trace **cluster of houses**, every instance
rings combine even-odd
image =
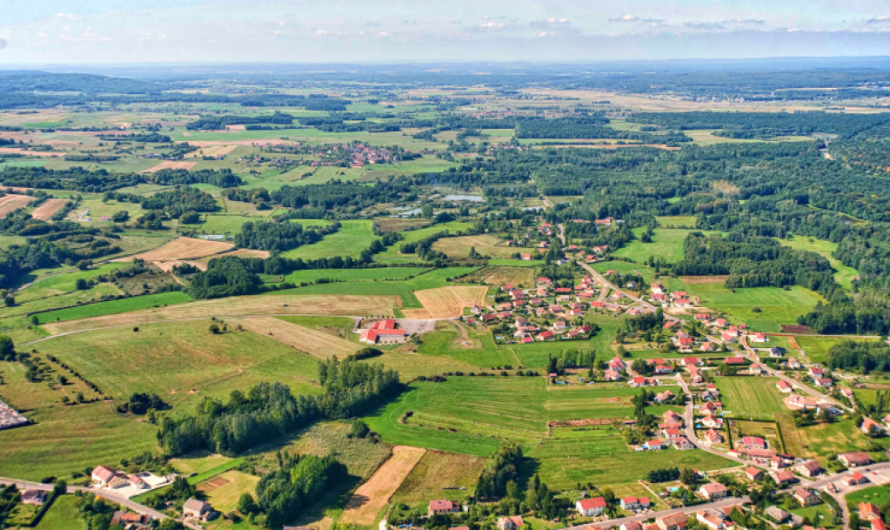
[[[676,291],[668,293],[663,285],[657,282],[650,283],[650,301],[659,304],[663,307],[690,308],[700,304],[696,297],[688,295],[685,291]]]
[[[129,497],[134,495],[172,483],[175,476],[171,475],[163,477],[159,477],[151,473],[143,472],[133,474],[129,474],[100,465],[95,468],[91,473],[91,482],[95,488],[102,489],[117,490],[116,493]]]
[[[673,447],[678,450],[688,450],[697,448],[687,437],[684,430],[684,421],[682,416],[672,410],[668,410],[662,414],[663,423],[659,424],[659,428],[664,438],[665,443]],[[654,446],[648,445],[645,450],[651,450]],[[643,444],[646,445],[652,441]]]
[[[871,502],[859,503],[859,517],[861,521],[864,521],[871,525],[871,530],[887,530],[886,524],[884,522],[879,508]]]
[[[407,332],[403,329],[399,329],[396,319],[388,318],[374,322],[367,328],[361,330],[359,341],[368,344],[389,344],[402,343],[406,340]]]
[[[844,412],[838,408],[832,403],[826,399],[810,397],[797,394],[792,394],[784,399],[784,404],[789,410],[806,412],[811,410],[819,413],[826,409],[830,415],[839,415]],[[778,389],[785,393],[789,393],[790,384],[780,380],[777,384]]]

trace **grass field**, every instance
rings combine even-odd
[[[133,256],[132,259],[142,259],[146,261],[161,261],[195,259],[217,254],[224,252],[233,248],[231,243],[184,237],[180,237],[154,250]]]
[[[776,387],[777,378],[765,377],[719,377],[714,379],[721,393],[721,398],[725,411],[732,412],[731,417],[742,419],[773,420],[775,413],[785,410],[781,393]]]
[[[648,284],[654,279],[654,271],[641,263],[631,263],[615,260],[593,263],[591,266],[595,271],[602,273],[611,270],[624,274],[640,274]]]
[[[86,305],[37,314],[40,324],[111,315],[144,309],[160,307],[188,302],[193,299],[182,291],[176,291],[151,295],[140,296]]]
[[[810,251],[820,255],[826,258],[837,272],[834,276],[837,283],[846,289],[851,289],[853,279],[859,276],[858,271],[851,267],[844,265],[837,259],[832,256],[838,245],[832,242],[805,236],[797,236],[791,239],[778,239],[780,244],[796,249]]]
[[[73,495],[64,495],[55,499],[52,505],[35,528],[37,530],[82,530],[84,524],[80,516],[80,512],[78,506],[78,499]]]
[[[423,228],[401,232],[404,239],[387,248],[385,251],[374,256],[374,261],[382,263],[410,263],[421,261],[420,257],[415,254],[400,254],[400,250],[403,244],[416,242],[436,234],[445,232],[454,233],[472,228],[472,223],[453,221]]]
[[[487,459],[437,451],[427,451],[404,480],[392,498],[392,503],[403,502],[409,505],[437,499],[446,499],[458,502],[474,493],[476,483]]]
[[[321,457],[331,454],[335,455],[339,461],[346,466],[349,474],[367,480],[381,464],[391,456],[391,446],[386,443],[375,443],[369,439],[352,439],[348,437],[352,425],[345,421],[324,421],[315,424],[292,435],[289,441],[280,448],[285,451],[295,451],[301,454],[310,454]]]
[[[653,238],[651,243],[643,243],[637,238],[612,254],[617,258],[632,259],[640,264],[648,261],[650,257],[663,260],[669,263],[675,263],[683,259],[684,242],[688,234],[694,230],[674,229],[655,229]],[[642,234],[645,228],[635,229],[635,233]],[[708,235],[717,232],[703,232]]]
[[[352,282],[363,281],[403,280],[430,270],[429,268],[419,267],[394,267],[390,268],[352,269],[319,269],[295,271],[285,276],[284,280],[297,284],[302,282],[313,283],[320,279],[334,279],[338,281]]]
[[[790,412],[783,412],[776,415],[786,450],[789,454],[805,458],[823,458],[840,453],[854,451],[865,451],[868,446],[868,440],[854,424],[850,419],[837,420],[829,424],[821,424],[800,428],[795,427],[792,416]]]
[[[846,497],[847,504],[854,510],[858,510],[858,504],[865,502],[870,502],[880,507],[890,501],[890,485],[882,485],[862,489],[854,492],[849,493]]]
[[[395,446],[392,457],[382,464],[368,480],[359,487],[344,509],[340,519],[341,523],[367,526],[373,524],[378,513],[388,502],[390,498],[426,452],[426,449],[414,447]]]
[[[662,217],[656,216],[656,219],[659,225],[664,227],[685,228],[695,228],[696,219],[695,216],[672,216],[668,217],[660,216]]]
[[[359,258],[362,250],[367,249],[373,240],[378,239],[372,232],[372,220],[346,220],[341,223],[341,228],[335,233],[324,237],[321,241],[311,245],[302,246],[282,253],[283,257],[294,259],[301,258],[305,260],[324,258],[335,256]]]
[[[108,263],[92,269],[84,270],[76,270],[43,279],[32,284],[27,287],[16,292],[16,300],[19,304],[30,301],[70,293],[77,291],[76,284],[77,279],[91,280],[98,276],[126,266],[126,263]]]
[[[328,359],[332,356],[336,356],[341,359],[356,352],[359,348],[359,344],[348,341],[325,332],[309,328],[272,317],[233,319],[230,321],[246,329],[322,359]]]
[[[830,347],[845,341],[852,340],[842,337],[828,337],[804,335],[798,335],[795,338],[801,348],[812,363],[818,363],[823,364],[828,361]]]
[[[230,470],[215,477],[209,481],[198,484],[198,491],[205,491],[207,501],[211,503],[215,510],[225,513],[235,510],[239,499],[243,493],[249,493],[255,495],[256,486],[261,478],[236,470]],[[214,487],[218,482],[226,481],[222,486]]]
[[[514,254],[538,254],[537,249],[505,246],[502,240],[492,235],[484,234],[480,235],[442,238],[433,244],[433,249],[444,253],[453,258],[469,258],[470,248],[474,248],[481,255],[499,259],[509,258]]]
[[[264,221],[263,217],[248,217],[240,215],[214,215],[210,214],[206,216],[204,221],[197,229],[201,234],[218,235],[234,235],[240,232],[243,225],[248,222],[259,221]]]

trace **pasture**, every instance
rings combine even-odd
[[[857,451],[865,451],[869,445],[869,441],[850,419],[837,420],[831,423],[822,423],[806,427],[795,427],[791,412],[782,412],[776,415],[786,451],[790,454],[805,458],[821,458],[844,452]]]
[[[78,498],[73,495],[64,495],[55,499],[34,530],[82,530],[83,526],[83,522],[80,518],[80,512],[78,506]]]
[[[695,227],[696,220],[695,216],[656,216],[656,220],[661,227],[680,228],[686,228],[691,229]]]
[[[277,441],[273,444],[287,452],[295,451],[302,455],[311,454],[320,457],[335,454],[339,462],[346,466],[349,473],[364,480],[368,479],[392,454],[392,447],[385,443],[376,443],[369,438],[363,439],[351,438],[347,437],[351,430],[351,423],[347,421],[324,421],[316,423],[289,436],[287,443],[282,446]]]
[[[230,470],[197,485],[198,491],[204,492],[208,501],[213,505],[214,509],[226,513],[231,512],[237,508],[238,500],[244,492],[255,496],[256,487],[261,477],[252,475],[236,470]]]
[[[402,502],[410,505],[421,502],[439,499],[446,499],[459,502],[469,495],[473,495],[478,478],[486,461],[484,458],[437,451],[427,451],[404,480],[391,499],[393,503]]]
[[[204,221],[197,229],[200,233],[208,235],[229,235],[233,236],[241,231],[241,227],[248,222],[257,222],[262,221],[266,218],[260,217],[250,217],[242,215],[217,215],[209,214],[204,217]]]
[[[777,239],[781,245],[799,250],[803,250],[813,252],[826,258],[834,269],[837,271],[834,276],[836,282],[845,289],[851,289],[853,280],[859,277],[858,271],[851,267],[845,265],[832,255],[837,249],[838,244],[830,241],[804,236],[796,236],[790,239]]]
[[[286,275],[283,280],[297,284],[304,282],[313,283],[320,279],[329,279],[346,282],[398,280],[403,280],[423,273],[432,269],[421,267],[394,267],[392,268],[346,269],[319,269],[295,271]]]
[[[469,257],[471,248],[475,249],[479,254],[493,258],[508,258],[517,253],[538,255],[537,249],[507,246],[503,240],[491,235],[481,234],[482,235],[464,236],[443,238],[435,242],[432,248],[456,259],[465,259]]]
[[[530,288],[535,286],[535,269],[531,267],[500,265],[491,265],[478,270],[471,274],[461,278],[461,280],[472,281],[480,281],[488,285],[499,287],[506,285],[512,285],[515,287]]]
[[[372,230],[372,220],[346,220],[341,222],[341,228],[336,232],[326,236],[320,241],[311,245],[305,245],[282,253],[283,257],[294,259],[301,258],[305,260],[311,260],[336,256],[344,257],[349,256],[356,258],[360,257],[362,251],[368,248],[373,240],[377,239]]]
[[[851,339],[843,337],[829,337],[810,335],[796,335],[795,339],[802,350],[803,350],[810,362],[814,363],[823,364],[827,362],[829,358],[829,351],[831,347]]]
[[[776,413],[786,410],[782,401],[783,396],[776,386],[778,378],[766,377],[718,377],[714,379],[720,391],[724,409],[727,413],[732,412],[731,417],[741,419],[766,420],[773,420]]]
[[[186,293],[179,291],[170,292],[126,298],[104,302],[89,304],[36,314],[40,324],[44,324],[106,316],[152,308],[159,308],[174,304],[180,304],[193,300]],[[107,325],[115,323],[112,318],[103,323]]]
[[[422,260],[417,254],[401,254],[401,246],[407,243],[415,243],[433,235],[445,232],[454,233],[468,229],[472,227],[472,223],[453,221],[413,230],[408,230],[401,232],[403,239],[390,246],[383,252],[375,255],[374,260],[381,263],[411,263]]]
[[[675,263],[683,259],[685,237],[694,230],[674,229],[662,229],[654,229],[654,235],[651,243],[644,243],[637,238],[613,253],[613,257],[631,259],[639,263],[646,263],[650,257],[662,260],[668,263]],[[646,229],[635,229],[638,236]],[[717,232],[703,232],[708,235]]]

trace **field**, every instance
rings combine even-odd
[[[714,379],[720,391],[724,409],[727,413],[732,412],[731,417],[741,419],[770,420],[774,419],[775,413],[785,410],[781,393],[776,387],[777,378],[765,377],[719,377]]]
[[[352,425],[347,421],[322,421],[300,431],[292,436],[290,441],[281,448],[285,451],[294,451],[303,455],[310,454],[321,457],[331,454],[335,455],[339,461],[346,466],[349,474],[365,480],[371,477],[381,464],[391,457],[392,449],[390,445],[382,442],[376,443],[370,439],[348,438]]]
[[[381,263],[411,263],[421,260],[416,254],[400,254],[401,246],[407,243],[413,243],[439,233],[445,232],[454,233],[471,228],[473,223],[452,221],[447,223],[438,224],[424,228],[402,232],[403,239],[388,248],[383,252],[375,255],[374,260]]]
[[[413,293],[425,308],[418,310],[404,310],[405,315],[409,318],[449,318],[458,317],[463,314],[463,308],[470,307],[475,304],[480,305],[484,302],[484,298],[487,291],[487,287],[457,286],[451,286],[419,291]]]
[[[72,495],[64,495],[55,499],[52,505],[42,518],[39,524],[34,528],[37,530],[82,530],[84,524],[80,517],[80,512],[77,504],[79,499]]]
[[[858,510],[858,504],[865,502],[870,502],[880,507],[890,501],[890,485],[882,485],[862,489],[854,492],[849,493],[846,497],[846,501],[853,510]]]
[[[235,470],[230,470],[202,483],[198,484],[197,489],[205,493],[208,501],[213,505],[214,509],[223,513],[227,513],[236,509],[240,496],[244,493],[255,495],[256,486],[259,482],[259,477]]]
[[[166,169],[179,169],[190,170],[198,164],[194,162],[189,162],[163,161],[154,166],[149,169],[142,171],[148,173],[154,173]]]
[[[31,202],[37,199],[34,197],[23,195],[7,194],[0,197],[0,218],[3,218],[14,211],[27,206]]]
[[[243,215],[217,215],[209,214],[204,217],[204,221],[197,229],[201,234],[210,235],[233,235],[240,232],[243,225],[248,222],[255,222],[264,221],[265,217],[250,217]]]
[[[631,259],[640,263],[647,262],[650,257],[663,260],[668,263],[675,263],[683,259],[684,242],[688,234],[694,230],[672,229],[655,229],[653,238],[651,243],[643,243],[637,238],[612,254],[617,258]],[[646,228],[635,229],[635,233],[641,234]],[[705,231],[705,235],[714,233]]]
[[[401,502],[411,504],[438,499],[445,499],[460,502],[469,495],[473,495],[476,483],[486,460],[482,458],[437,451],[427,451],[404,480],[392,498],[393,503]],[[457,488],[466,488],[462,490]]]
[[[284,280],[297,284],[302,282],[313,283],[320,279],[334,279],[347,282],[391,280],[403,280],[430,270],[429,268],[417,267],[394,267],[392,268],[348,269],[319,269],[295,271],[285,276]]]
[[[31,214],[32,218],[40,220],[48,220],[69,201],[66,199],[48,199],[43,203],[32,211]]]
[[[680,216],[662,217],[656,216],[656,220],[660,226],[678,228],[695,228],[696,219],[695,216]]]
[[[233,319],[232,323],[241,326],[245,329],[268,337],[325,360],[334,355],[341,359],[356,352],[359,348],[358,344],[335,337],[327,333],[284,321],[280,319],[269,317]]]
[[[865,451],[869,444],[868,440],[854,424],[850,419],[837,420],[828,424],[824,423],[802,428],[795,427],[792,416],[790,412],[783,412],[776,415],[786,451],[796,456],[806,458],[824,458],[840,453],[854,451]]]
[[[830,348],[835,345],[850,339],[842,337],[827,337],[804,335],[794,336],[798,344],[812,363],[817,363],[822,364],[827,362]]]
[[[62,309],[37,314],[38,319],[41,324],[111,315],[187,302],[193,300],[188,295],[180,291],[176,291],[149,295],[133,297],[110,301],[87,304],[81,306]],[[41,282],[39,286],[44,287]]]
[[[372,233],[372,220],[346,220],[341,222],[341,228],[335,233],[326,236],[320,241],[311,245],[302,246],[282,253],[283,257],[294,259],[301,258],[305,260],[310,260],[335,256],[359,258],[363,250],[367,249],[373,240],[378,238]]]
[[[858,271],[841,263],[838,259],[831,255],[837,249],[838,244],[830,241],[803,236],[798,236],[791,239],[777,239],[781,244],[795,249],[813,252],[826,258],[837,272],[834,276],[837,283],[846,289],[851,289],[853,280],[859,277]]]
[[[522,254],[537,254],[537,249],[505,246],[503,241],[493,235],[482,234],[482,235],[451,237],[440,239],[433,244],[433,249],[444,253],[453,258],[468,258],[471,247],[475,249],[480,255],[496,258],[508,258],[517,253]]]
[[[505,285],[512,285],[516,287],[530,288],[535,286],[535,269],[532,267],[510,266],[502,265],[495,265],[483,268],[461,279],[469,281],[481,281],[486,284],[497,287]]]
[[[426,453],[426,449],[403,446],[394,446],[392,457],[388,460],[372,475],[370,479],[358,488],[346,506],[340,518],[340,524],[369,525],[373,524],[378,513],[388,503],[390,498],[397,490],[403,481]]]
[[[193,265],[202,270],[206,270],[210,261],[213,259],[221,258],[227,256],[233,256],[241,258],[254,258],[267,259],[270,255],[269,251],[245,249],[234,249],[236,250],[227,251],[219,254],[215,254],[194,260],[189,260],[185,262]],[[156,263],[159,267],[164,268],[163,265],[170,264],[170,268],[171,270],[174,262]]]
[[[142,259],[146,261],[161,261],[195,259],[224,252],[233,248],[233,244],[223,242],[183,237],[180,237],[154,250],[135,255],[127,259]]]
[[[277,294],[264,296],[248,296],[229,299],[203,300],[189,303],[136,311],[125,309],[128,313],[113,311],[120,307],[104,306],[135,299],[99,303],[69,310],[54,311],[40,315],[41,323],[48,322],[43,328],[53,334],[82,330],[109,327],[142,325],[152,323],[226,316],[233,317],[298,314],[339,315],[391,315],[398,298],[391,296],[307,295],[287,295]],[[104,315],[89,317],[77,311],[91,309],[94,314]],[[118,314],[102,312],[107,309]],[[185,296],[183,293],[164,293]]]

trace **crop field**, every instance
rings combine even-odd
[[[136,311],[123,303],[148,297],[138,297],[40,314],[41,323],[48,322],[43,328],[54,334],[80,330],[119,326],[128,326],[171,321],[227,316],[233,317],[299,314],[340,315],[392,315],[398,299],[392,296],[306,295],[288,295],[277,294],[262,296],[248,296],[229,299],[202,300],[183,304],[181,299],[174,305]],[[183,292],[149,295],[155,298],[176,294],[187,297]]]
[[[437,451],[427,451],[404,480],[392,498],[393,503],[402,502],[410,505],[421,502],[439,499],[446,499],[459,502],[469,495],[473,495],[478,478],[486,461],[484,458]]]
[[[341,359],[356,352],[359,348],[358,344],[339,338],[327,333],[284,321],[273,317],[231,319],[232,323],[241,326],[245,329],[267,337],[320,358],[325,359],[336,356]]]
[[[290,452],[294,451],[303,455],[310,454],[321,457],[333,454],[337,456],[338,461],[344,464],[350,474],[359,477],[364,480],[369,478],[392,454],[392,447],[384,442],[376,443],[369,439],[348,438],[352,425],[347,421],[321,421],[292,435],[288,443],[280,449]]]
[[[16,292],[16,300],[19,304],[30,301],[70,293],[76,291],[76,281],[80,279],[89,280],[125,266],[125,263],[107,263],[93,269],[81,270],[74,270],[53,276],[43,278]]]
[[[40,324],[44,324],[118,314],[150,308],[154,308],[192,301],[191,297],[180,291],[168,292],[127,298],[84,305],[40,313],[36,314]]]
[[[334,279],[347,282],[394,280],[403,280],[431,270],[424,267],[394,267],[390,268],[350,269],[319,269],[295,271],[285,276],[285,281],[297,284],[302,282],[313,283],[320,279]]]
[[[198,164],[194,162],[184,162],[168,161],[164,161],[144,171],[146,173],[154,173],[166,169],[177,169],[190,170]]]
[[[721,393],[721,399],[724,405],[724,410],[732,413],[732,418],[763,420],[773,420],[775,413],[785,410],[782,400],[783,396],[776,386],[777,378],[765,377],[717,377],[715,381]]]
[[[415,295],[425,309],[417,310],[404,310],[405,315],[409,318],[449,318],[461,316],[463,312],[463,308],[470,307],[475,304],[481,305],[487,292],[487,287],[459,286],[451,286],[419,291],[415,291]]]
[[[485,267],[461,279],[468,281],[481,281],[488,285],[499,287],[505,285],[512,285],[515,287],[530,288],[535,286],[535,272],[534,268],[517,266],[498,265]]]
[[[394,446],[392,457],[388,460],[372,475],[370,479],[358,488],[346,506],[340,518],[340,522],[344,524],[367,525],[373,524],[378,513],[389,501],[390,497],[396,492],[403,481],[426,453],[426,449],[414,447],[400,446]]]
[[[31,196],[11,194],[7,194],[0,197],[0,218],[3,218],[14,211],[25,207],[32,201],[36,200],[36,198]]]
[[[239,499],[243,493],[249,493],[255,495],[256,486],[261,478],[236,470],[229,470],[208,481],[198,484],[197,489],[205,492],[208,501],[213,505],[214,509],[226,513],[230,512],[236,509]]]
[[[349,256],[356,258],[360,257],[361,251],[367,249],[373,240],[377,239],[372,230],[372,220],[346,220],[341,223],[341,228],[335,233],[326,236],[320,241],[311,245],[302,246],[282,253],[283,257],[294,259],[300,258],[308,260],[338,256],[344,257]]]
[[[209,332],[209,320],[193,321],[141,326],[138,333],[126,328],[113,328],[74,334],[63,340],[49,340],[35,345],[41,354],[51,354],[96,384],[106,394],[121,398],[133,392],[153,392],[172,402],[188,396],[189,392],[227,377],[241,378],[243,374],[266,362],[279,362],[282,358],[291,357],[298,367],[291,366],[286,370],[293,370],[292,375],[300,375],[303,382],[309,384],[316,376],[316,362],[313,357],[302,354],[270,337],[255,333],[234,331],[235,326],[230,320],[228,333],[214,334]]]
[[[452,237],[440,239],[433,244],[433,249],[444,253],[453,258],[469,258],[470,248],[475,248],[477,253],[494,258],[508,258],[517,253],[537,255],[538,249],[506,246],[502,240],[492,235],[482,234],[481,235]]]
[[[830,241],[803,236],[798,236],[791,239],[777,239],[781,244],[795,249],[813,252],[826,258],[834,269],[837,271],[834,277],[838,284],[845,289],[851,289],[853,280],[859,277],[858,271],[851,267],[845,265],[832,255],[837,248],[838,244]]]
[[[388,248],[383,252],[375,255],[374,260],[381,263],[412,263],[422,260],[417,254],[401,254],[400,251],[402,245],[419,241],[438,233],[448,232],[452,234],[472,227],[472,223],[452,221],[447,223],[437,224],[429,227],[401,232],[403,239]]]
[[[69,200],[65,199],[48,199],[43,203],[32,211],[31,214],[32,218],[40,220],[47,220],[66,204]]]
[[[146,261],[162,261],[195,259],[224,252],[233,248],[231,243],[183,237],[180,237],[154,250],[133,256],[126,261],[134,259],[142,259]]]
[[[786,450],[789,454],[805,458],[819,458],[850,451],[865,451],[869,446],[868,440],[865,436],[853,423],[850,419],[837,420],[831,423],[822,423],[807,427],[795,427],[791,412],[783,412],[776,415]]]

